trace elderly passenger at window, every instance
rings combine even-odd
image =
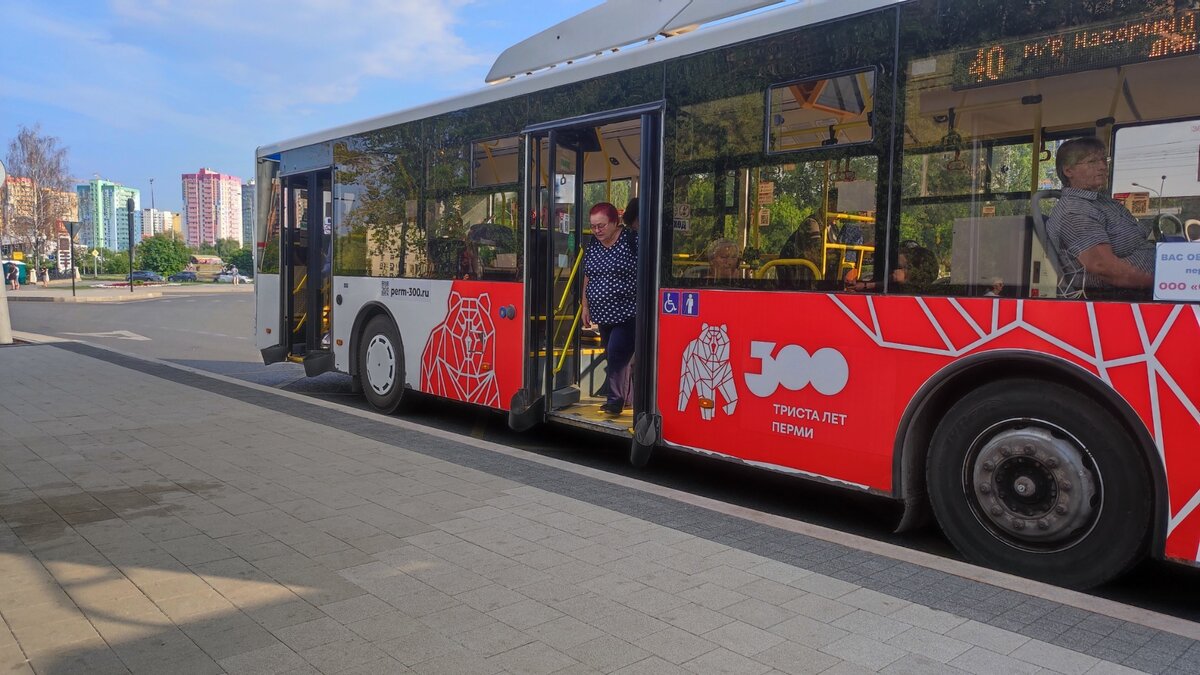
[[[1047,223],[1047,236],[1057,248],[1063,273],[1058,285],[1064,296],[1075,298],[1109,298],[1130,294],[1129,289],[1149,289],[1153,283],[1155,248],[1147,230],[1120,203],[1106,195],[1109,179],[1107,150],[1102,142],[1094,138],[1081,138],[1066,142],[1058,150],[1055,167],[1064,186],[1061,197]]]
[[[723,238],[715,241],[710,245],[707,256],[709,263],[706,278],[712,282],[731,281],[741,278],[739,267],[740,259],[740,253],[738,245],[732,240]]]

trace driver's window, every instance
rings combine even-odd
[[[1134,216],[1144,221],[1159,220],[1164,238],[1200,242],[1200,119],[1122,127],[1115,132],[1112,177],[1113,198],[1123,202]]]

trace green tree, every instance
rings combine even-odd
[[[226,262],[236,267],[241,275],[249,277],[254,275],[254,263],[251,249],[240,249],[232,253],[230,257],[225,259]]]
[[[187,266],[191,254],[186,245],[182,242],[163,234],[159,234],[144,240],[137,246],[136,257],[139,268],[152,270],[166,276],[180,272]]]
[[[241,250],[241,244],[238,240],[230,238],[218,240],[214,248],[215,254],[222,258],[224,261],[228,262],[234,254]]]
[[[103,248],[101,251],[102,256],[101,269],[102,273],[124,275],[130,273],[128,251],[109,251]]]

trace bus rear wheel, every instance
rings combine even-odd
[[[970,562],[1072,588],[1090,588],[1121,575],[1139,561],[1144,553],[1152,509],[1152,481],[1134,441],[1113,415],[1074,389],[1044,381],[1020,379],[995,382],[972,391],[950,408],[934,433],[927,464],[927,476],[932,508],[947,538]]]
[[[377,315],[368,322],[362,332],[357,352],[358,360],[358,376],[365,398],[375,409],[386,414],[394,412],[400,404],[404,393],[405,377],[403,346],[397,330],[390,318],[384,315]]]

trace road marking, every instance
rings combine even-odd
[[[125,330],[117,330],[116,331],[89,333],[62,333],[65,335],[69,335],[85,337],[106,338],[111,338],[124,340],[143,341],[150,341],[150,338]]]

